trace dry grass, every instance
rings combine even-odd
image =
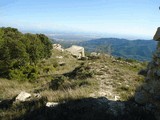
[[[3,79],[1,77],[0,82],[0,99],[8,99],[12,98],[18,94],[22,91],[26,91],[28,92],[32,91],[33,88],[35,88],[35,84],[32,84],[28,82],[25,82],[21,83],[15,80],[11,80]]]
[[[49,90],[44,91],[40,94],[42,94],[42,96],[47,97],[48,101],[59,102],[67,101],[71,100],[84,98],[89,97],[89,96],[92,91],[90,88],[77,88],[75,89],[70,89],[64,90],[66,89],[62,90],[55,91]]]
[[[113,58],[102,56],[98,59],[87,60],[85,61],[79,61],[77,60],[67,53],[54,50],[54,53],[50,59],[44,60],[38,65],[40,69],[40,75],[36,83],[23,82],[19,82],[15,80],[9,80],[0,78],[0,101],[6,99],[10,99],[14,97],[22,91],[25,91],[31,93],[35,92],[35,90],[41,89],[39,92],[43,97],[48,99],[48,101],[53,102],[63,102],[71,100],[80,99],[90,97],[100,97],[103,95],[101,93],[111,93],[111,96],[104,96],[108,98],[110,97],[113,98],[118,95],[120,97],[119,100],[127,100],[134,95],[136,89],[143,81],[143,77],[137,75],[138,71],[144,67],[145,67],[143,63],[134,62],[129,64],[124,61],[117,61]],[[80,77],[76,77],[72,78],[68,76],[64,78],[65,73],[72,73],[74,74],[73,70],[78,66],[82,65],[83,62],[91,67],[90,71],[94,71],[93,77],[90,78],[80,79]],[[5,119],[11,119],[22,115],[25,114],[28,109],[30,110],[30,108],[25,108],[26,105],[21,105],[25,107],[18,111],[16,107],[12,106],[14,110],[10,109],[6,110],[0,110],[0,118],[4,116],[9,116]],[[57,76],[61,76],[63,81],[57,89],[51,89],[50,84]],[[60,62],[65,62],[65,66],[59,66],[57,63]],[[89,71],[84,71],[74,75],[81,75]],[[61,56],[64,58],[57,58],[57,56]]]
[[[61,52],[56,50],[53,50],[54,55],[53,53],[52,57],[46,60],[43,60],[40,64],[39,62],[38,66],[40,70],[40,75],[36,81],[35,83],[23,82],[19,82],[15,80],[9,80],[1,78],[0,79],[0,100],[7,99],[11,99],[22,91],[26,91],[27,92],[32,93],[36,90],[34,89],[40,89],[44,86],[45,86],[52,80],[54,76],[59,75],[63,75],[61,74],[67,73],[73,70],[79,65],[80,65],[81,61],[78,61],[69,54],[65,52]],[[44,94],[45,92],[45,96],[51,100],[53,100],[49,98],[51,98],[54,92],[55,95],[53,96],[57,99],[53,99],[59,101],[64,98],[65,99],[67,99],[67,97],[74,98],[74,95],[80,98],[80,96],[87,96],[85,95],[89,93],[84,91],[86,91],[86,89],[77,87],[73,89],[75,90],[70,89],[66,88],[68,89],[63,88],[63,91],[61,90],[58,91],[46,90],[41,94]],[[75,81],[70,81],[70,84],[77,84],[77,85],[81,83],[81,80],[77,80]],[[65,62],[65,65],[63,66],[59,66],[58,64],[55,68],[55,66],[53,66],[59,62]],[[55,58],[58,56],[62,56],[64,58],[62,59]],[[43,71],[47,69],[49,69],[48,73]],[[88,92],[90,88],[87,88]],[[92,83],[89,85],[91,85]],[[58,97],[55,97],[56,96]]]
[[[99,96],[104,96],[112,100],[115,100],[115,96],[118,96],[119,100],[121,100],[125,101],[134,96],[135,91],[143,82],[143,77],[138,75],[138,71],[145,67],[145,64],[136,61],[128,62],[124,60],[116,60],[115,58],[105,57],[103,56],[99,58],[101,59],[92,60],[88,61],[90,62],[92,67],[96,70],[96,75],[95,79],[97,79],[99,84]],[[110,93],[112,94],[107,94]]]
[[[93,94],[94,97],[98,97],[97,92],[100,88],[102,86],[97,86],[101,84],[102,84],[108,88],[107,86],[111,86],[115,89],[114,90],[113,92],[118,94],[119,95],[121,100],[125,100],[130,97],[134,95],[134,92],[137,87],[142,83],[143,78],[138,75],[137,76],[138,69],[139,70],[144,67],[144,65],[140,63],[136,62],[130,63],[129,64],[124,61],[119,60],[115,62],[115,59],[113,58],[101,56],[99,59],[87,60],[88,61],[84,61],[94,69],[99,69],[100,71],[96,73],[96,76],[101,76],[105,78],[102,78],[107,80],[103,80],[104,82],[105,83],[101,83],[101,81],[98,81],[96,77],[84,80],[73,80],[66,82],[66,86],[69,84],[69,86],[76,85],[78,86],[75,87],[65,87],[65,83],[60,90],[56,90],[46,89],[40,93],[44,96],[47,97],[49,101],[61,101],[65,100],[81,98],[88,97]],[[40,66],[42,70],[41,69],[42,75],[38,78],[37,83],[31,83],[25,82],[21,83],[15,80],[12,80],[0,79],[0,99],[4,99],[11,98],[18,94],[22,91],[30,92],[31,93],[36,89],[46,85],[54,78],[52,77],[58,74],[61,75],[65,73],[69,72],[75,69],[83,61],[78,61],[69,54],[65,52],[61,52],[54,49],[54,53],[50,59],[46,60],[45,60],[40,64],[38,65]],[[54,67],[55,62],[63,62],[67,63],[64,66],[60,66]],[[51,70],[47,73],[43,72],[44,68],[48,68],[47,67]],[[85,85],[81,87],[79,86],[83,81],[85,84],[86,80],[88,85]],[[102,88],[103,90],[107,92],[109,90],[104,88]],[[55,58],[58,56],[62,56],[64,58]],[[107,73],[108,77],[106,79],[106,75]],[[108,79],[109,83],[106,83]]]

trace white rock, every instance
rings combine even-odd
[[[54,102],[47,102],[46,105],[46,107],[54,107],[58,105],[58,103]]]
[[[85,57],[84,48],[80,46],[73,45],[69,48],[65,49],[67,51],[71,53],[71,54],[79,59],[80,59],[84,57]]]
[[[25,100],[31,97],[31,94],[28,93],[23,91],[23,92],[20,93],[16,98],[17,101],[27,101]]]

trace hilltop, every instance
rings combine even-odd
[[[133,119],[149,119],[154,117],[149,112],[144,110],[140,107],[134,102],[133,97],[137,88],[143,83],[144,77],[137,74],[139,70],[145,68],[147,63],[128,59],[116,58],[108,54],[95,54],[97,55],[90,54],[85,57],[87,58],[78,59],[74,57],[68,52],[66,50],[56,49],[51,49],[51,56],[44,58],[39,58],[36,62],[36,64],[31,64],[27,63],[31,66],[26,69],[21,69],[16,67],[16,70],[12,66],[12,71],[15,71],[14,77],[10,78],[5,77],[1,75],[0,82],[0,119],[4,120],[15,119],[36,119],[34,120],[43,119],[56,119],[54,120],[63,119],[67,119],[71,120],[78,119],[87,119],[85,120],[94,119],[92,120],[100,119],[104,120],[105,118],[112,119]],[[30,96],[27,100],[23,101],[18,101],[17,97],[20,93],[24,93],[24,90]],[[30,75],[34,75],[36,72],[36,77],[33,79],[29,77],[24,79],[23,80],[21,76],[17,77],[19,71],[22,76],[27,73]],[[15,39],[11,37],[13,41]],[[18,30],[12,29],[16,31]],[[80,113],[84,115],[78,114]]]

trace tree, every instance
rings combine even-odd
[[[28,54],[26,52],[25,45],[20,41],[14,41],[14,40],[10,38],[6,38],[8,39],[5,39],[1,47],[0,48],[0,60],[1,64],[2,64],[0,68],[1,70],[1,72],[2,70],[4,74],[7,74],[10,69],[14,69],[19,68],[22,66],[23,66],[27,63],[29,59],[28,58]]]
[[[51,54],[52,44],[48,37],[43,34],[37,34],[38,37],[43,44],[44,46],[44,53],[43,57],[45,58],[49,58],[50,57],[52,53]]]
[[[34,34],[26,33],[28,34],[23,34],[16,29],[17,28],[13,28],[7,27],[9,28],[0,28],[0,71],[0,76],[9,77],[9,75],[12,79],[13,77],[17,78],[26,77],[27,79],[34,78],[37,76],[36,64],[45,57],[45,59],[51,56],[51,53],[52,45],[47,36],[46,36],[42,34]]]
[[[44,49],[43,51],[44,46],[40,40],[38,39],[37,35],[31,34],[27,33],[29,34],[25,34],[26,39],[25,43],[26,41],[27,45],[26,43],[27,47],[26,45],[27,52],[29,55],[30,60],[30,64],[35,64],[35,66],[38,61],[39,60],[43,58],[44,54]]]

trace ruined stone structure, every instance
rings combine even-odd
[[[160,120],[160,28],[158,28],[156,33],[154,37],[154,40],[158,41],[157,48],[154,54],[153,55],[152,61],[150,62],[145,70],[143,70],[143,74],[145,77],[145,81],[143,85],[137,91],[135,95],[135,101],[140,104],[143,105],[148,110],[152,111],[157,119],[158,120]]]
[[[70,52],[72,55],[79,59],[82,59],[80,58],[85,57],[84,48],[80,46],[72,45],[71,47],[66,49],[66,51]]]

